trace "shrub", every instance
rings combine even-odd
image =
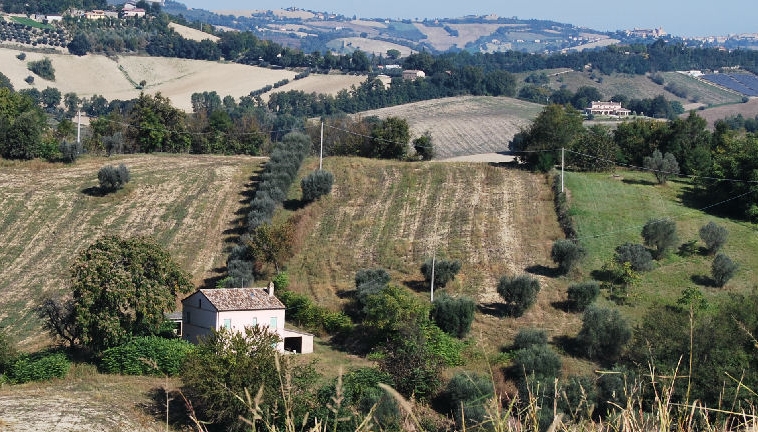
[[[676,224],[672,219],[665,218],[663,219],[650,219],[644,226],[641,233],[644,240],[645,245],[655,248],[656,254],[656,259],[662,258],[668,250],[678,242],[676,231]]]
[[[592,304],[599,294],[600,290],[599,283],[595,281],[586,282],[577,284],[573,284],[569,286],[567,291],[568,299],[573,305],[576,311],[583,311],[591,304]]]
[[[179,374],[186,357],[194,349],[194,345],[186,341],[178,339],[168,339],[156,336],[149,336],[136,338],[123,345],[107,349],[103,354],[101,366],[105,372],[129,375],[163,375],[174,376]]]
[[[101,168],[98,173],[98,177],[100,189],[105,192],[109,192],[117,190],[121,188],[130,181],[130,174],[128,168],[123,164],[121,164],[117,167],[110,165]]]
[[[587,419],[591,416],[597,397],[597,391],[595,383],[593,379],[589,377],[575,377],[570,378],[562,386],[558,403],[559,410],[569,415],[573,421],[578,421],[583,419]]]
[[[31,76],[28,76],[23,80],[29,84],[32,84],[34,81],[34,77],[30,75]]]
[[[33,355],[24,355],[17,359],[10,368],[7,375],[11,382],[18,383],[23,383],[35,381],[43,381],[55,378],[63,378],[67,375],[70,368],[70,363],[67,357],[62,353],[42,353]]]
[[[470,330],[474,317],[475,307],[475,303],[472,299],[465,297],[453,298],[443,295],[435,299],[431,313],[431,317],[438,327],[448,334],[460,338],[465,337]]]
[[[0,375],[6,372],[11,365],[15,362],[18,356],[18,351],[14,342],[5,330],[0,330]]]
[[[303,201],[308,202],[314,201],[322,196],[329,194],[331,191],[334,179],[332,172],[321,170],[319,170],[311,173],[301,180],[302,197]]]
[[[616,309],[606,309],[591,305],[584,313],[582,321],[582,327],[577,337],[577,341],[588,358],[605,361],[611,363],[618,358],[624,346],[631,337],[631,328]]]
[[[228,261],[227,266],[227,273],[228,277],[226,279],[225,287],[230,288],[250,287],[255,281],[253,273],[253,265],[251,261],[245,260],[233,259]]]
[[[602,374],[597,381],[597,410],[600,415],[605,415],[618,409],[624,409],[627,405],[627,400],[635,383],[635,378],[634,374],[623,366],[616,366],[608,373]]]
[[[548,345],[534,345],[520,350],[515,354],[514,361],[514,366],[521,381],[527,377],[532,376],[538,381],[542,381],[553,378],[558,377],[561,369],[561,361],[559,356]]]
[[[433,159],[434,155],[434,146],[432,142],[431,134],[427,131],[421,137],[415,138],[412,142],[414,149],[419,158],[424,161],[428,161]]]
[[[643,158],[643,167],[653,172],[659,184],[665,184],[670,177],[678,175],[680,170],[677,162],[675,158],[672,154],[667,152],[664,157],[659,150],[655,150],[651,156]]]
[[[717,286],[722,287],[733,277],[739,267],[737,263],[733,262],[728,256],[722,253],[718,253],[715,257],[712,263],[711,270],[712,277]]]
[[[486,401],[494,395],[494,389],[492,381],[489,377],[464,371],[455,374],[448,384],[445,390],[445,398],[447,402],[448,408],[452,413],[458,428],[464,428],[464,418],[465,420],[465,426],[471,428],[485,421],[487,417],[487,413],[485,407]]]
[[[55,79],[55,71],[49,58],[45,58],[42,60],[29,62],[27,66],[30,71],[43,78],[47,80],[54,81]]]
[[[534,304],[540,289],[539,281],[528,275],[521,275],[516,277],[503,276],[500,280],[497,289],[498,294],[506,301],[509,310],[509,314],[515,317],[521,316],[530,307]]]
[[[16,58],[22,61],[26,59],[26,53],[22,52],[17,55],[16,54]]]
[[[434,259],[434,279],[435,287],[441,288],[454,279],[461,267],[461,264],[459,260]],[[420,269],[425,278],[425,281],[429,284],[431,283],[432,275],[432,259],[427,259],[422,265]]]
[[[390,280],[390,276],[386,270],[382,268],[377,268],[373,269],[362,269],[355,273],[355,285],[357,292],[357,298],[360,304],[365,303],[365,299],[369,296],[377,293],[387,286]]]
[[[566,239],[559,239],[553,243],[551,254],[551,259],[555,262],[564,273],[568,273],[577,266],[586,255],[586,251],[578,242]]]
[[[548,340],[546,331],[542,329],[530,328],[524,328],[519,331],[514,340],[514,350],[519,350],[528,348],[535,345],[547,345]]]
[[[652,270],[653,266],[652,254],[642,245],[638,244],[626,243],[619,246],[615,249],[615,255],[614,260],[620,264],[629,263],[634,271],[638,271],[639,272]]]
[[[66,163],[74,163],[83,152],[83,148],[81,143],[74,142],[70,142],[66,140],[62,140],[59,146],[59,150],[61,154],[61,159]]]
[[[726,228],[715,223],[712,221],[701,227],[698,234],[705,244],[709,255],[717,253],[726,242],[728,237],[728,232]]]

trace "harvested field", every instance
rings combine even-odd
[[[758,98],[751,98],[747,103],[739,103],[720,106],[697,111],[697,115],[707,120],[709,127],[712,127],[716,121],[724,118],[741,114],[746,118],[755,118],[758,114]],[[686,112],[684,115],[688,115]]]
[[[198,41],[206,40],[210,40],[216,42],[220,39],[218,36],[212,35],[196,29],[172,22],[173,23],[169,23],[169,27],[183,37],[187,39]]]
[[[546,328],[553,334],[570,334],[578,328],[579,317],[555,309],[550,303],[565,300],[565,280],[540,277],[542,288],[537,306],[518,319],[500,317],[497,312],[501,300],[496,292],[497,280],[503,275],[521,274],[530,266],[552,267],[549,256],[553,240],[562,237],[552,206],[552,195],[544,177],[517,169],[481,163],[404,163],[337,157],[324,159],[324,168],[334,173],[336,181],[332,194],[298,211],[303,235],[299,253],[289,262],[288,269],[292,288],[308,295],[321,304],[336,308],[344,302],[345,294],[353,289],[355,272],[362,268],[382,267],[388,269],[396,283],[403,283],[429,298],[418,266],[434,254],[462,261],[462,268],[456,280],[440,292],[469,295],[477,301],[483,313],[478,314],[472,334],[483,337],[494,351],[515,335],[518,327],[532,325]],[[310,161],[305,170],[314,169],[318,161]]]
[[[435,148],[435,158],[442,159],[466,155],[503,152],[508,150],[508,144],[513,137],[522,127],[526,127],[544,109],[541,105],[504,97],[467,96],[432,100],[363,112],[362,116],[376,115],[382,118],[397,116],[408,120],[413,138],[419,136],[430,130]]]
[[[414,51],[409,47],[390,42],[366,38],[354,37],[332,39],[326,46],[338,52],[351,52],[354,50],[360,50],[371,56],[372,54],[376,56],[386,56],[387,50],[394,49],[399,50],[402,56],[408,56]]]
[[[115,61],[100,55],[75,56],[67,54],[44,54],[28,52],[25,62],[15,58],[19,51],[7,48],[0,48],[0,71],[8,77],[16,90],[33,87],[41,90],[47,87],[57,87],[62,93],[75,92],[81,97],[90,97],[97,93],[109,100],[118,99],[126,100],[138,97],[141,91],[135,88],[136,84],[143,80],[147,82],[145,92],[152,94],[159,92],[170,98],[174,106],[187,111],[191,110],[191,93],[214,90],[222,97],[228,95],[239,97],[286,78],[293,79],[296,73],[291,71],[270,69],[238,64],[159,57],[131,56],[118,57]],[[49,81],[36,77],[32,87],[23,80],[32,73],[25,67],[28,61],[40,60],[46,57],[50,58],[55,71],[56,81]]]
[[[225,265],[225,250],[240,221],[238,214],[250,176],[264,159],[240,156],[139,155],[114,158],[89,158],[79,161],[73,166],[54,165],[37,162],[6,164],[0,173],[0,234],[4,241],[0,253],[0,288],[4,293],[0,302],[0,328],[6,327],[23,342],[23,346],[32,346],[44,339],[32,309],[43,295],[64,293],[68,277],[68,269],[76,254],[102,235],[152,235],[169,250],[176,261],[191,274],[195,284],[200,285],[216,276],[216,269]],[[102,165],[123,163],[130,169],[132,180],[122,191],[106,196],[96,196],[97,172]]]
[[[366,76],[362,75],[332,74],[327,75],[321,74],[312,74],[305,78],[291,81],[287,84],[264,94],[262,98],[267,101],[270,94],[275,92],[302,91],[306,93],[320,93],[324,94],[335,95],[342,89],[349,89],[353,86],[357,86],[366,81]]]
[[[468,43],[473,42],[480,38],[491,34],[500,28],[509,25],[499,24],[478,24],[474,25],[468,24],[449,24],[449,27],[458,31],[458,36],[452,36],[442,27],[427,26],[422,23],[417,22],[413,25],[427,37],[420,42],[426,42],[431,44],[435,49],[442,50],[446,50],[455,45],[461,48],[465,47]]]

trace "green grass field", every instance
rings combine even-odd
[[[48,24],[44,24],[29,18],[22,17],[18,17],[12,16],[14,17],[10,17],[11,21],[35,28],[44,29],[54,29],[54,27]]]
[[[630,293],[631,298],[624,310],[631,318],[639,318],[649,306],[661,304],[673,304],[685,288],[697,286],[710,300],[715,300],[729,292],[744,292],[756,287],[755,269],[758,265],[758,227],[746,222],[721,218],[683,204],[682,197],[692,186],[688,179],[676,179],[664,185],[657,185],[652,174],[626,171],[621,171],[615,176],[605,173],[566,173],[565,183],[570,195],[572,212],[582,243],[587,247],[589,254],[583,265],[583,274],[588,275],[612,259],[615,247],[625,242],[642,243],[641,231],[643,226],[649,219],[667,217],[676,221],[680,244],[696,239],[699,246],[704,246],[698,235],[699,228],[712,220],[728,229],[729,238],[722,251],[740,264],[740,269],[733,279],[722,289],[703,285],[698,277],[709,277],[712,258],[698,254],[688,257],[681,257],[675,251],[656,263],[654,270],[643,274],[638,284]]]

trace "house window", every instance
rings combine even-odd
[[[277,327],[277,317],[271,317],[270,320],[270,325],[269,323],[270,328],[276,329]]]
[[[223,326],[227,329],[231,329],[231,319],[224,319]]]
[[[254,317],[252,320],[252,326],[254,327],[258,325],[257,321],[257,317]]]

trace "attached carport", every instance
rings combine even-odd
[[[284,329],[284,346],[285,352],[290,352],[302,354],[313,353],[313,335],[311,334],[295,330],[288,329]]]

